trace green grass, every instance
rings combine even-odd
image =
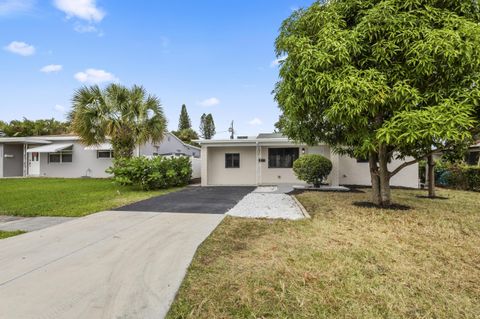
[[[18,230],[16,231],[4,231],[0,230],[0,239],[4,239],[10,237],[11,237],[25,233],[26,232]]]
[[[407,190],[393,190],[394,202],[413,206],[411,211],[380,210],[353,206],[351,202],[369,200],[369,189],[365,193],[306,193],[296,196],[311,214],[313,219],[294,222],[227,218],[199,248],[167,318],[417,318],[478,318],[480,311],[480,193],[440,190],[438,196],[448,196],[449,200],[435,200],[415,198],[421,191]]]
[[[117,186],[111,179],[64,179],[42,178],[31,178],[27,179],[0,179],[0,215],[29,216],[66,216],[71,217],[82,216],[104,210],[116,208],[130,203],[177,190],[173,189],[147,192],[128,187]]]

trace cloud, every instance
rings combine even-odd
[[[80,33],[84,33],[97,32],[98,30],[95,26],[91,25],[88,25],[76,24],[74,28],[75,31]]]
[[[35,52],[35,47],[24,42],[14,41],[7,46],[3,48],[12,53],[18,54],[24,56],[29,56],[34,54]]]
[[[253,126],[257,126],[263,124],[263,122],[257,117],[254,118],[250,121],[248,123]]]
[[[54,109],[55,111],[63,114],[66,113],[66,108],[64,106],[60,105],[59,105],[58,104],[54,106]]]
[[[119,80],[112,74],[103,70],[95,69],[89,68],[91,69],[86,69],[85,71],[76,73],[74,76],[78,81],[82,83],[97,84],[108,82],[118,82]]]
[[[220,100],[218,98],[214,97],[203,100],[197,104],[207,107],[212,106],[214,106],[220,104]]]
[[[96,7],[96,0],[54,0],[54,4],[56,8],[64,12],[67,16],[67,18],[75,17],[84,20],[91,22],[100,22],[105,16],[105,12],[100,8]]]
[[[270,67],[273,68],[274,68],[280,65],[280,63],[286,59],[286,56],[282,57],[281,57],[274,60],[270,63]]]
[[[51,65],[47,65],[41,68],[40,71],[44,73],[53,73],[61,71],[63,68],[63,66],[62,65],[52,64]]]
[[[30,11],[34,6],[35,2],[34,0],[6,0],[1,2],[0,3],[0,16],[6,16],[12,14]]]

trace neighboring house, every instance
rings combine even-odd
[[[236,139],[220,140],[198,140],[202,147],[202,166],[201,173],[203,186],[228,185],[272,185],[284,183],[297,184],[304,184],[297,179],[292,169],[293,160],[304,154],[320,154],[330,159],[333,165],[332,171],[328,178],[328,183],[334,186],[339,185],[371,185],[368,161],[359,160],[346,156],[341,156],[332,152],[328,145],[309,146],[295,143],[279,134],[261,134],[256,137],[240,137]],[[414,164],[404,169],[392,178],[390,185],[417,188],[419,184],[418,165]],[[405,161],[393,160],[389,165],[389,169],[394,169]]]
[[[71,135],[56,136],[16,137],[0,137],[0,177],[14,177],[29,176],[74,178],[75,177],[109,177],[105,170],[112,165],[113,153],[111,143],[105,143],[95,146],[86,146],[82,144],[79,137]],[[136,148],[134,156],[182,155],[199,158],[201,154],[200,148],[184,143],[171,133],[166,132],[164,140],[160,144],[148,143]]]
[[[474,165],[480,166],[480,141],[477,141],[476,144],[473,145],[469,148],[468,153],[466,159],[466,163],[469,165]]]

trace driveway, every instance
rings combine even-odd
[[[166,213],[162,214],[147,212],[111,212],[95,214],[41,230],[6,239],[0,241],[0,318],[162,318],[167,312],[198,246],[223,219],[223,215],[207,214]]]
[[[121,211],[138,211],[161,212],[194,213],[219,214],[224,214],[233,207],[245,196],[257,188],[255,187],[244,187],[240,186],[230,187],[194,187],[192,186],[180,191],[149,199],[128,205],[117,209]]]
[[[0,318],[163,318],[174,298],[197,248],[222,220],[226,211],[254,188],[207,188],[191,187],[184,190],[124,207],[119,211],[110,211],[98,213],[29,233],[5,239],[0,241]]]

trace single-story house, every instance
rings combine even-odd
[[[332,171],[328,178],[328,183],[333,186],[342,185],[371,185],[369,166],[368,161],[352,158],[348,156],[342,156],[332,152],[328,145],[309,146],[302,144],[298,144],[279,134],[261,134],[255,137],[237,137],[237,139],[213,140],[199,140],[202,152],[202,164],[201,173],[203,186],[229,185],[265,185],[288,184],[301,184],[305,183],[297,179],[293,171],[292,166],[295,159],[304,154],[320,154],[330,159],[333,165]],[[405,187],[418,188],[419,184],[418,165],[414,164],[405,168],[391,179],[391,185]],[[394,169],[405,161],[393,160],[389,165],[389,169]]]
[[[27,176],[72,178],[79,177],[91,177],[100,178],[110,176],[104,171],[112,165],[112,160],[114,156],[111,144],[105,143],[95,146],[84,146],[78,136],[70,135],[55,136],[15,137],[0,137],[0,177],[18,177]],[[200,158],[201,154],[200,148],[185,143],[167,131],[161,143],[147,143],[136,148],[135,156],[151,156],[178,155],[190,156],[194,158]]]
[[[476,166],[474,165],[480,166],[480,141],[478,141],[470,147],[467,154],[466,158],[466,162],[469,166],[470,165]]]

